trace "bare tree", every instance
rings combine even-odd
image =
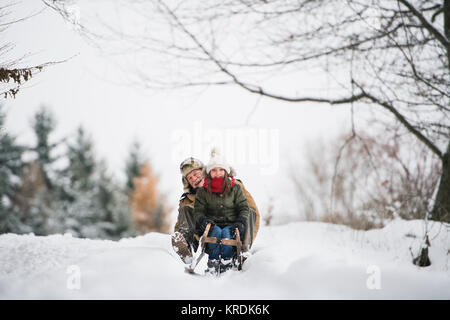
[[[439,163],[437,157],[423,145],[408,136],[391,139],[382,134],[371,136],[361,131],[359,137],[348,142],[345,148],[342,148],[349,135],[342,135],[326,143],[315,141],[306,147],[305,167],[301,170],[292,170],[291,178],[295,186],[301,212],[307,221],[323,221],[348,225],[356,229],[368,229],[385,226],[386,222],[397,217],[404,219],[423,219],[423,212],[429,212],[431,199],[439,178]]]
[[[277,100],[300,104],[307,102],[351,106],[352,110],[363,109],[374,113],[376,119],[382,119],[386,127],[399,124],[438,157],[441,163],[441,175],[431,216],[436,220],[450,221],[450,12],[450,0],[375,0],[369,1],[347,0],[222,0],[200,1],[143,0],[128,2],[130,9],[139,14],[148,25],[144,34],[140,35],[111,26],[111,30],[134,46],[134,51],[146,60],[155,60],[155,54],[165,57],[165,66],[173,65],[175,72],[160,77],[144,63],[131,72],[144,87],[167,88],[213,85],[235,85],[253,94]],[[312,94],[296,84],[306,75],[305,71],[310,71],[332,81],[333,85],[323,86]],[[290,84],[275,81],[281,76],[289,76]],[[358,136],[354,128],[352,137]]]
[[[0,88],[0,95],[5,98],[10,97],[14,98],[18,92],[22,84],[30,80],[32,76],[42,71],[46,67],[53,64],[59,63],[64,61],[54,62],[48,62],[33,66],[19,67],[23,63],[24,56],[10,58],[10,53],[14,48],[14,43],[1,41],[0,46],[0,81],[2,84]],[[11,18],[14,11],[14,7],[18,3],[9,3],[11,4],[0,5],[0,35],[6,32],[8,28],[14,25],[28,20],[41,13],[43,9],[33,14],[20,18]]]
[[[236,85],[251,93],[275,99],[294,103],[311,102],[333,104],[348,104],[355,108],[365,105],[386,113],[438,156],[442,164],[442,173],[432,213],[433,219],[450,221],[450,54],[450,1],[398,0],[348,1],[282,1],[231,0],[227,1],[190,1],[176,2],[158,1],[154,3],[170,24],[172,36],[163,41],[156,39],[152,47],[164,46],[166,53],[189,65],[194,62],[201,63],[203,67],[176,85],[229,84]],[[295,88],[290,93],[271,84],[266,85],[265,77],[278,74],[296,73],[311,69],[322,70],[335,79],[339,90],[314,96],[302,93],[298,95],[292,92],[302,92],[302,88]]]

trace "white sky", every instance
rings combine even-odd
[[[212,136],[242,133],[262,135],[257,140],[259,151],[266,147],[272,154],[267,160],[258,155],[255,163],[231,163],[237,170],[237,177],[242,179],[254,197],[263,214],[271,196],[275,199],[274,213],[280,217],[287,213],[296,214],[296,203],[287,168],[290,163],[301,163],[303,144],[319,138],[327,139],[348,125],[350,118],[349,108],[344,106],[331,107],[326,105],[289,104],[262,98],[255,110],[254,107],[260,98],[236,87],[218,87],[192,91],[176,91],[155,93],[117,83],[117,65],[109,58],[88,44],[54,11],[48,9],[37,16],[15,25],[2,35],[5,41],[12,41],[16,47],[11,53],[15,57],[30,54],[24,61],[23,65],[28,66],[50,61],[58,61],[73,57],[66,62],[49,67],[24,85],[15,99],[4,100],[7,112],[6,129],[18,137],[21,143],[34,144],[30,123],[32,116],[41,105],[45,105],[54,113],[57,123],[54,141],[73,134],[81,123],[93,137],[97,158],[105,159],[111,172],[123,182],[125,161],[132,141],[137,137],[160,178],[160,186],[173,208],[177,208],[178,199],[182,192],[181,179],[178,169],[179,164],[186,156],[200,157],[206,163],[209,159],[209,148],[208,141]],[[18,2],[11,17],[18,18],[38,10],[43,7],[39,0]],[[186,152],[182,152],[181,140],[192,145]],[[264,161],[269,161],[274,170],[267,174],[267,165]],[[235,146],[232,151],[239,152],[239,148]],[[171,217],[175,220],[175,209]],[[83,16],[83,6],[79,12]]]

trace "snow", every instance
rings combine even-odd
[[[184,265],[172,249],[169,235],[157,233],[114,241],[73,238],[70,234],[45,236],[6,234],[0,236],[0,299],[450,299],[449,250],[450,246],[449,225],[438,223],[429,223],[427,227],[431,244],[430,251],[431,266],[422,269],[412,264],[412,253],[416,256],[423,241],[425,226],[423,221],[394,220],[384,228],[367,231],[357,231],[343,226],[312,222],[297,222],[279,226],[262,227],[242,271],[229,271],[218,278],[209,274],[202,277],[184,273]]]

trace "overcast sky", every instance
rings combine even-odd
[[[20,142],[30,144],[34,142],[30,124],[31,118],[40,106],[45,105],[54,113],[57,123],[54,141],[73,134],[79,125],[83,125],[93,138],[97,157],[106,161],[111,172],[123,182],[125,161],[132,141],[138,139],[160,178],[160,186],[173,208],[177,207],[182,188],[178,165],[184,158],[192,155],[208,162],[211,142],[215,139],[224,142],[221,149],[229,152],[228,158],[238,158],[231,164],[237,169],[237,177],[242,179],[264,214],[270,197],[276,198],[274,212],[281,217],[285,213],[295,214],[295,196],[289,177],[288,165],[302,162],[304,144],[332,137],[343,128],[348,127],[350,112],[346,106],[334,107],[323,105],[300,105],[284,103],[252,95],[236,87],[212,87],[193,90],[153,92],[122,83],[117,79],[120,56],[113,58],[91,46],[68,24],[54,11],[46,9],[36,16],[13,26],[5,34],[5,40],[13,42],[16,46],[10,54],[17,57],[27,54],[22,65],[28,66],[51,61],[70,60],[48,67],[23,86],[16,98],[3,101],[7,111],[6,129],[18,137]],[[40,0],[20,2],[11,9],[13,18],[19,18],[44,8]],[[245,139],[242,145],[225,143],[239,135]],[[83,2],[79,2],[78,8],[81,18],[84,14]],[[242,156],[241,151],[247,142],[248,155]],[[171,217],[175,220],[175,209]]]

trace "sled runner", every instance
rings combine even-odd
[[[235,234],[235,239],[218,239],[215,237],[208,237],[208,234],[211,227],[211,223],[208,224],[202,236],[200,237],[195,233],[194,237],[198,242],[198,247],[196,251],[191,265],[185,269],[188,273],[204,274],[208,260],[208,255],[205,251],[207,243],[222,245],[230,245],[236,248],[233,252],[234,252],[232,262],[233,260],[233,265],[236,265],[238,270],[241,271],[243,262],[242,251],[242,243],[240,237],[239,231],[236,227]]]

